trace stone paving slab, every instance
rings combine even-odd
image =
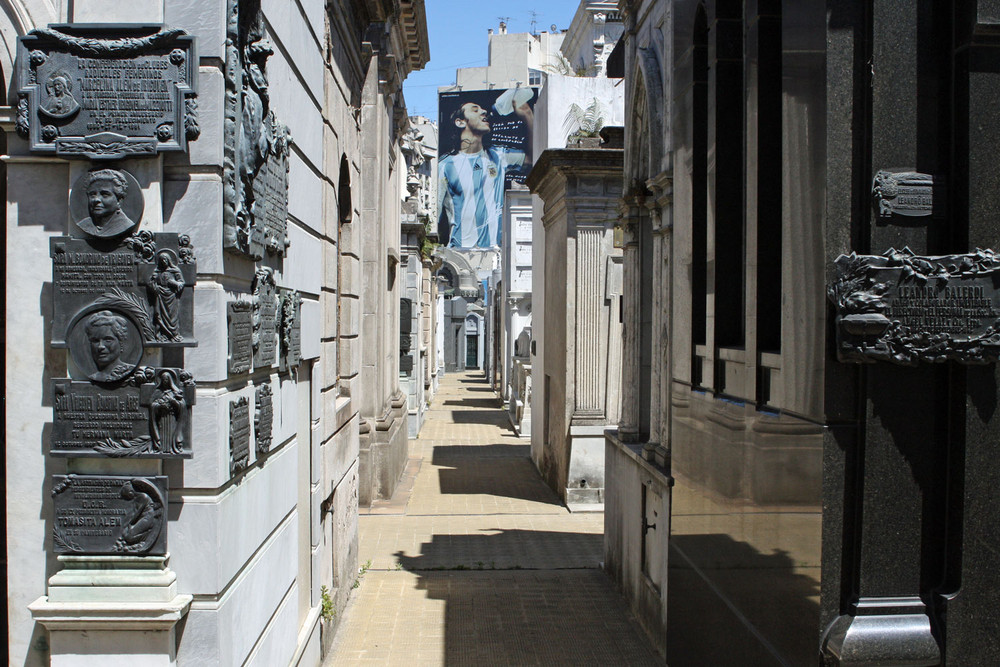
[[[412,495],[406,511],[410,515],[527,513],[532,514],[569,514],[556,495],[543,481],[526,453],[516,457],[476,456],[472,453],[462,453],[455,450],[464,446],[435,446],[430,461],[425,458],[414,484]],[[507,446],[520,449],[524,446]]]
[[[663,664],[644,637],[609,579],[599,570],[565,570],[559,571],[451,572],[368,572],[356,590],[335,639],[333,656],[328,665],[621,665],[638,666]]]
[[[571,514],[542,480],[530,458],[530,444],[512,434],[506,415],[484,379],[475,373],[447,375],[426,418],[419,438],[410,441],[410,459],[395,496],[362,512],[359,521],[359,560],[366,570],[352,594],[325,665],[662,665],[610,580],[598,567],[603,555],[603,513]]]
[[[360,527],[359,562],[371,561],[370,569],[389,570],[431,570],[441,568],[491,569],[522,568],[528,569],[597,568],[603,557],[603,514],[575,515],[436,516],[362,516]]]

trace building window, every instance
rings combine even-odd
[[[341,223],[351,223],[353,216],[353,208],[351,192],[351,185],[349,161],[345,154],[341,160],[338,190],[338,199],[339,219]]]
[[[541,85],[542,81],[542,74],[540,70],[529,69],[529,86],[537,86]]]
[[[730,0],[717,5],[717,17],[712,29],[716,60],[709,65],[715,76],[709,85],[714,95],[714,153],[716,157],[714,172],[714,201],[710,202],[714,215],[714,296],[715,347],[742,348],[745,341],[745,245],[744,146],[744,110],[745,94],[742,3]]]
[[[757,231],[757,290],[756,294],[757,348],[759,352],[780,352],[781,342],[782,244],[782,182],[783,176],[782,115],[782,41],[780,3],[775,10],[778,14],[759,17],[757,21],[757,58],[758,62],[757,89],[757,201],[756,223]]]

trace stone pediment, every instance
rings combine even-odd
[[[480,296],[481,289],[476,270],[466,253],[452,248],[440,247],[434,252],[436,256],[449,266],[455,278],[456,283],[453,287],[457,296],[469,298],[476,298]]]

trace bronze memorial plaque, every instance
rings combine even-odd
[[[181,369],[141,367],[120,386],[110,388],[87,382],[76,382],[66,379],[54,380],[52,455],[73,457],[190,458],[192,454],[191,409],[195,402],[195,385],[191,374]]]
[[[28,139],[32,151],[66,158],[115,159],[154,155],[163,151],[186,151],[188,142],[199,135],[196,103],[198,63],[194,38],[182,30],[154,24],[54,24],[18,38],[17,53],[18,99],[16,130]]]
[[[254,419],[255,447],[258,457],[269,452],[272,444],[273,420],[273,397],[270,383],[264,383],[256,388],[255,395],[255,415]]]
[[[283,256],[289,244],[287,233],[288,202],[289,144],[290,139],[287,128],[274,119],[271,149],[266,158],[260,166],[252,185],[254,197],[253,211],[254,217],[254,234],[263,237],[253,245],[262,244],[268,254]]]
[[[248,466],[249,458],[249,448],[251,428],[248,398],[244,396],[229,402],[229,415],[230,419],[229,430],[230,458],[230,474],[235,474]]]
[[[110,311],[122,315],[137,328],[146,347],[187,347],[196,345],[193,335],[193,288],[196,276],[196,264],[193,250],[187,235],[141,231],[116,244],[102,239],[77,239],[61,237],[50,238],[50,253],[53,260],[53,310],[52,343],[54,347],[70,347],[74,331],[81,330],[95,311]]]
[[[298,291],[282,289],[281,304],[281,343],[280,370],[295,370],[301,361],[301,295]]]
[[[900,251],[891,249],[883,255],[842,255],[835,260],[836,279],[827,291],[837,310],[838,357],[841,361],[858,362],[888,361],[905,365],[952,360],[967,364],[979,364],[997,361],[1000,355],[1000,258],[991,250],[978,250],[974,253],[942,256],[917,256],[907,249]]]
[[[53,475],[54,553],[61,554],[163,555],[167,553],[167,477],[83,475]]]
[[[266,254],[283,256],[288,245],[287,224],[289,153],[291,137],[287,126],[279,120],[270,105],[271,93],[268,80],[267,61],[274,52],[273,45],[266,35],[265,22],[259,1],[230,0],[226,40],[224,127],[223,136],[223,246],[229,252],[259,260]]]
[[[78,178],[71,191],[70,202],[70,212],[77,229],[87,237],[113,238],[132,233],[140,223],[144,208],[144,197],[140,186],[134,176],[123,170],[107,168],[96,168],[86,172]]]
[[[253,357],[253,337],[252,304],[248,301],[237,301],[227,303],[228,341],[228,374],[242,374],[250,371]]]
[[[872,192],[875,208],[880,219],[888,219],[894,216],[919,217],[931,216],[934,212],[935,184],[933,175],[903,170],[879,170],[873,180]]]
[[[273,271],[267,267],[262,267],[257,270],[253,283],[253,367],[258,368],[268,368],[274,365],[277,359],[277,331],[279,311],[279,301]]]

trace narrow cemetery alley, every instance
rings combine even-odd
[[[529,441],[515,437],[496,397],[479,371],[446,375],[418,439],[411,441],[408,468],[393,498],[360,511],[359,580],[341,620],[327,665],[574,665],[662,665],[609,579],[601,570],[603,513],[570,513],[543,482],[531,461]]]

